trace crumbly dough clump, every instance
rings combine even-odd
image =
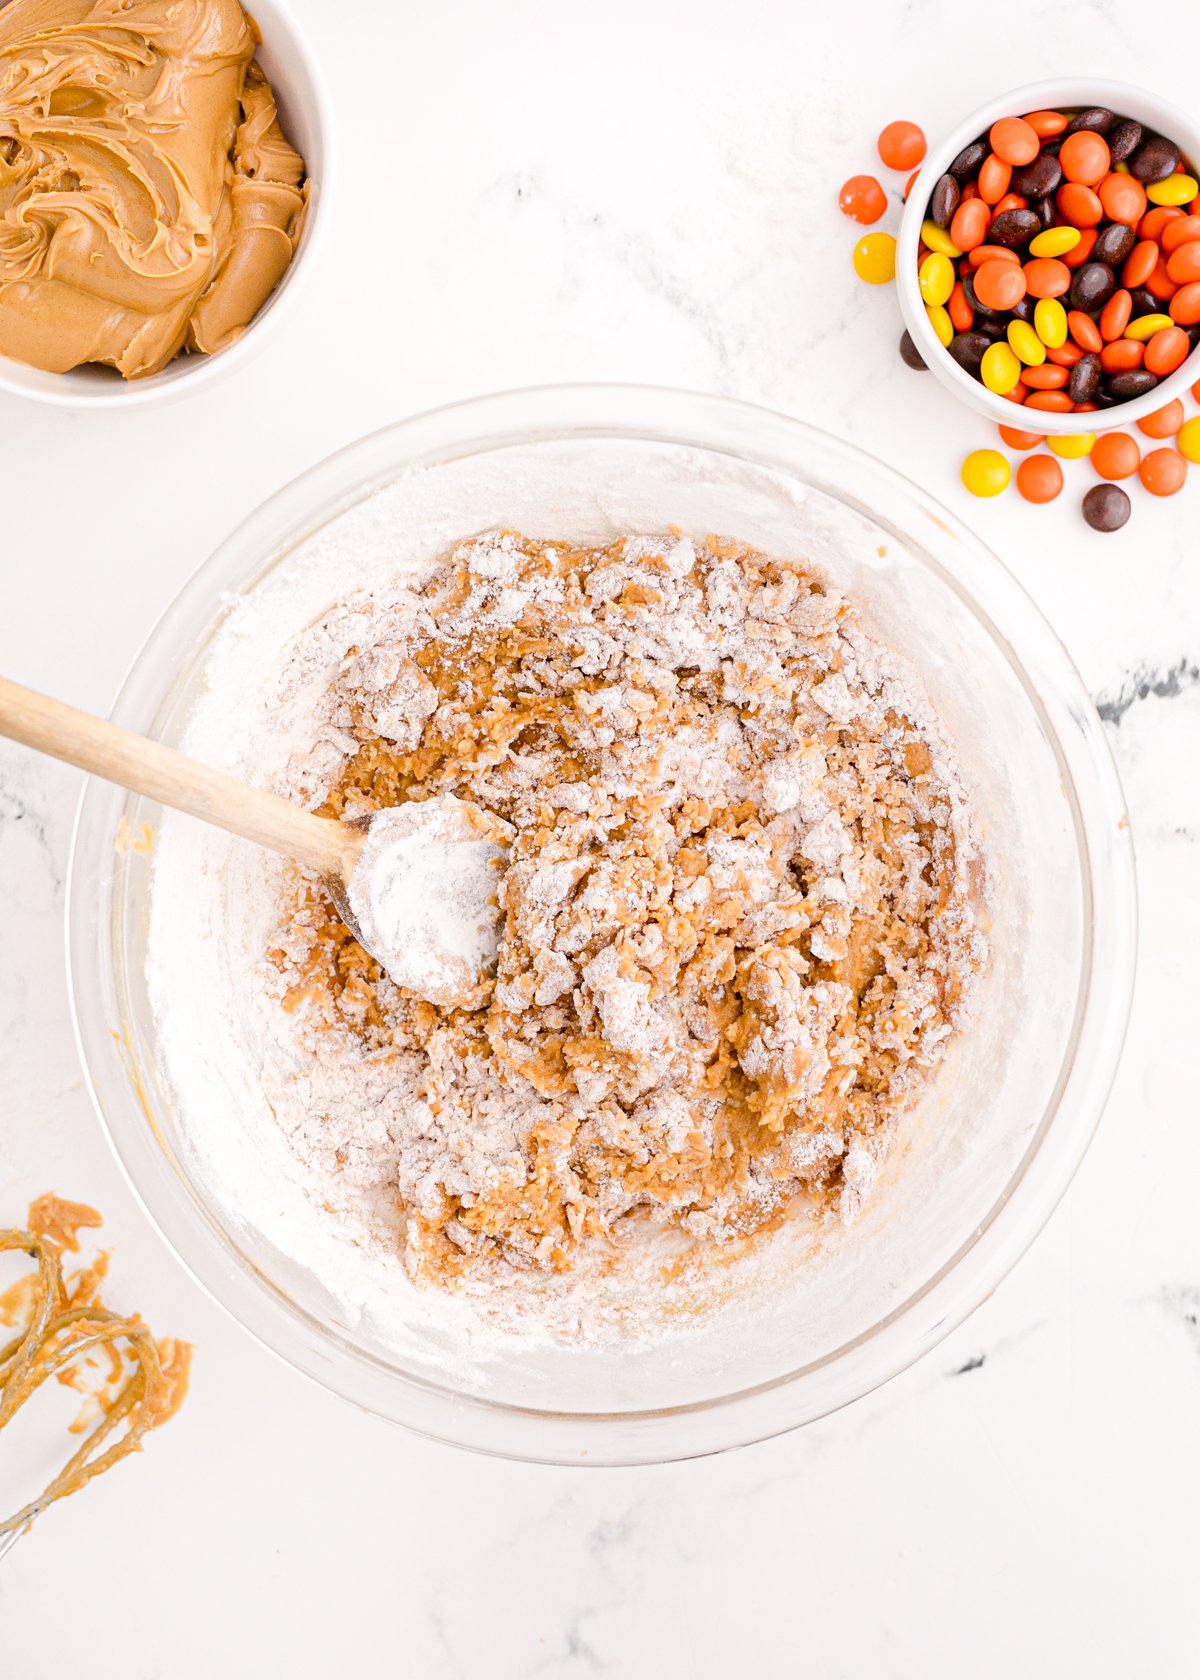
[[[411,1273],[442,1282],[495,1265],[569,1269],[585,1244],[619,1238],[635,1215],[671,1224],[703,1242],[751,1235],[796,1209],[853,1211],[871,1186],[896,1124],[936,1067],[985,954],[977,911],[984,883],[960,789],[933,717],[899,662],[863,631],[854,608],[808,568],[721,539],[627,536],[593,549],[498,532],[462,544],[419,591],[354,605],[353,640],[321,708],[313,751],[293,769],[292,791],[329,813],[346,815],[450,792],[511,825],[514,837],[500,892],[499,958],[467,1007],[439,1009],[394,987],[349,935],[314,882],[301,883],[273,953],[282,1000],[325,1072],[372,1070],[360,1105],[386,1134]],[[356,1104],[330,1106],[326,1139],[339,1168],[357,1158]]]

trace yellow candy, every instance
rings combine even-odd
[[[948,347],[954,338],[954,328],[950,317],[945,307],[938,305],[927,307],[926,313],[935,334],[943,345]]]
[[[924,260],[919,271],[919,286],[922,297],[927,306],[933,307],[945,304],[951,295],[955,282],[955,271],[951,259],[943,253],[933,253]]]
[[[962,251],[954,245],[947,233],[931,220],[927,220],[922,223],[921,232],[921,240],[931,252],[943,255],[949,258],[956,259],[962,255]]]
[[[1146,187],[1147,198],[1155,205],[1166,206],[1178,206],[1190,203],[1200,191],[1200,184],[1193,176],[1183,173],[1176,173],[1161,181],[1152,183]]]
[[[868,234],[858,240],[853,249],[853,266],[859,278],[871,284],[882,284],[894,280],[896,263],[896,240],[892,235],[880,232]]]
[[[1059,300],[1054,298],[1042,298],[1036,303],[1034,311],[1034,327],[1040,341],[1049,348],[1059,348],[1065,344],[1068,333],[1067,312]]]
[[[961,480],[967,490],[977,497],[992,497],[1004,491],[1009,485],[1011,473],[1007,459],[996,450],[980,449],[970,453],[964,458],[961,468]]]
[[[1010,347],[1022,363],[1031,366],[1036,366],[1045,362],[1046,348],[1032,326],[1023,320],[1015,319],[1008,324],[1007,337]]]
[[[1030,240],[1029,249],[1031,256],[1041,258],[1056,258],[1071,250],[1080,243],[1081,231],[1073,227],[1063,226],[1046,229]]]
[[[1200,463],[1200,415],[1188,420],[1177,435],[1176,443],[1180,453],[1191,463]]]
[[[1174,324],[1171,317],[1165,313],[1142,316],[1130,322],[1125,331],[1124,338],[1145,343],[1158,332],[1170,327]]]
[[[980,369],[982,381],[988,389],[1002,396],[1012,391],[1020,379],[1021,363],[1006,342],[992,343],[983,356]]]
[[[1079,434],[1047,437],[1047,442],[1051,451],[1062,459],[1078,459],[1090,454],[1095,442],[1095,434]]]

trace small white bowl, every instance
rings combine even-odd
[[[304,158],[310,181],[310,201],[300,244],[281,281],[240,339],[217,355],[179,355],[158,374],[127,381],[112,369],[90,364],[65,373],[51,373],[0,357],[0,390],[58,406],[76,409],[111,410],[167,400],[198,390],[243,364],[265,344],[268,331],[277,330],[312,272],[326,228],[335,162],[331,105],[317,56],[287,8],[277,0],[253,0],[252,12],[263,39],[256,56],[272,86],[285,133]]]
[[[960,367],[933,333],[919,289],[917,257],[920,229],[933,187],[965,145],[987,132],[998,118],[1042,110],[1075,110],[1098,106],[1132,118],[1177,143],[1186,159],[1200,165],[1200,130],[1195,121],[1153,94],[1121,82],[1079,79],[1036,83],[1008,92],[977,109],[928,155],[908,198],[898,237],[897,276],[901,309],[907,329],[930,370],[952,394],[995,422],[1049,435],[1093,432],[1131,424],[1178,398],[1200,375],[1200,349],[1146,395],[1097,412],[1058,414],[1018,405],[994,393]]]

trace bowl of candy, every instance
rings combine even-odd
[[[1117,82],[1061,81],[1032,84],[989,101],[930,151],[908,193],[895,256],[904,323],[917,353],[947,389],[998,424],[1048,435],[1082,435],[1137,421],[1162,409],[1200,377],[1200,129],[1184,115],[1149,93]]]

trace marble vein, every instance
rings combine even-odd
[[[1125,716],[1134,705],[1151,697],[1166,699],[1178,698],[1200,682],[1200,664],[1185,657],[1164,670],[1138,666],[1123,683],[1115,695],[1102,694],[1096,698],[1097,712],[1106,723],[1119,727]]]

